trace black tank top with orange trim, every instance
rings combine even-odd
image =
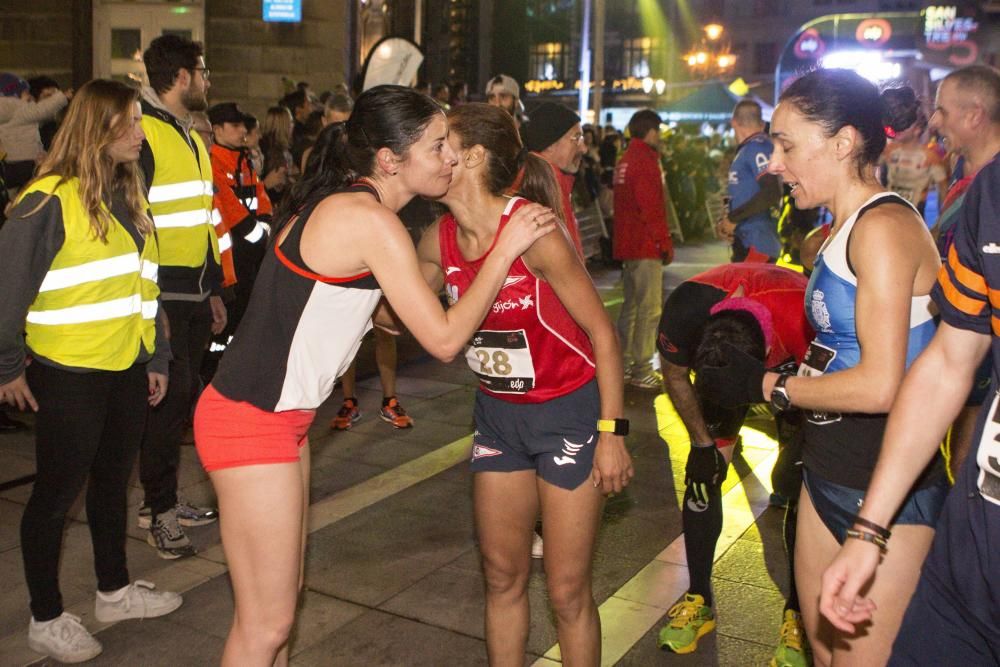
[[[329,277],[312,272],[303,261],[300,248],[303,231],[315,208],[315,204],[300,213],[280,245],[273,240],[260,268],[247,311],[227,349],[212,383],[220,393],[231,399],[250,403],[262,409],[275,412],[316,408],[329,397],[339,376],[345,372],[356,354],[365,333],[372,328],[371,317],[383,293],[371,272],[345,277]],[[378,197],[377,191],[365,185],[355,184],[339,192],[368,192]]]

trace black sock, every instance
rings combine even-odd
[[[686,489],[683,502],[682,522],[685,539],[685,550],[688,564],[690,584],[688,592],[703,596],[706,605],[711,606],[713,602],[711,587],[711,578],[715,548],[721,532],[723,517],[721,501],[721,488],[717,486],[707,486],[707,505],[694,494],[693,485],[689,484]]]
[[[796,612],[800,612],[799,602],[795,580],[794,561],[794,551],[796,536],[797,506],[797,498],[790,499],[786,510],[783,528],[783,536],[789,567],[789,594],[784,607],[785,612],[790,609]]]

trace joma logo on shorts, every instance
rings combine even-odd
[[[584,443],[579,444],[573,443],[563,438],[564,446],[561,452],[564,456],[556,456],[552,459],[556,465],[562,466],[568,464],[576,464],[576,459],[574,458],[585,445],[590,444],[593,440],[593,435]]]

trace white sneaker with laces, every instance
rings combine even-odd
[[[138,580],[111,594],[98,593],[95,603],[95,616],[102,624],[137,618],[153,618],[168,614],[180,607],[183,601],[182,596],[174,592],[164,591],[155,591],[155,585],[148,581]]]
[[[103,647],[80,622],[80,618],[64,611],[61,616],[49,621],[37,622],[33,617],[29,623],[28,644],[31,650],[48,656],[64,663],[80,663],[91,659],[102,653]]]

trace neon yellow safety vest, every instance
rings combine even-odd
[[[21,197],[33,192],[43,192],[59,198],[66,240],[55,257],[27,314],[25,329],[27,346],[34,353],[65,366],[101,370],[124,370],[134,363],[142,346],[150,355],[154,352],[158,289],[158,248],[155,235],[146,237],[141,256],[132,236],[113,215],[105,243],[95,236],[90,225],[90,218],[79,196],[79,182],[75,177],[59,183],[60,177],[53,175],[38,180],[23,191]]]
[[[220,262],[220,244],[226,244],[230,239],[220,240],[216,234],[215,226],[222,218],[213,207],[213,177],[209,155],[197,133],[190,133],[198,157],[175,126],[157,117],[144,114],[142,120],[143,129],[155,161],[155,169],[148,195],[151,211],[157,231],[161,251],[160,260],[163,266],[200,267],[204,264],[210,247],[217,263]]]

